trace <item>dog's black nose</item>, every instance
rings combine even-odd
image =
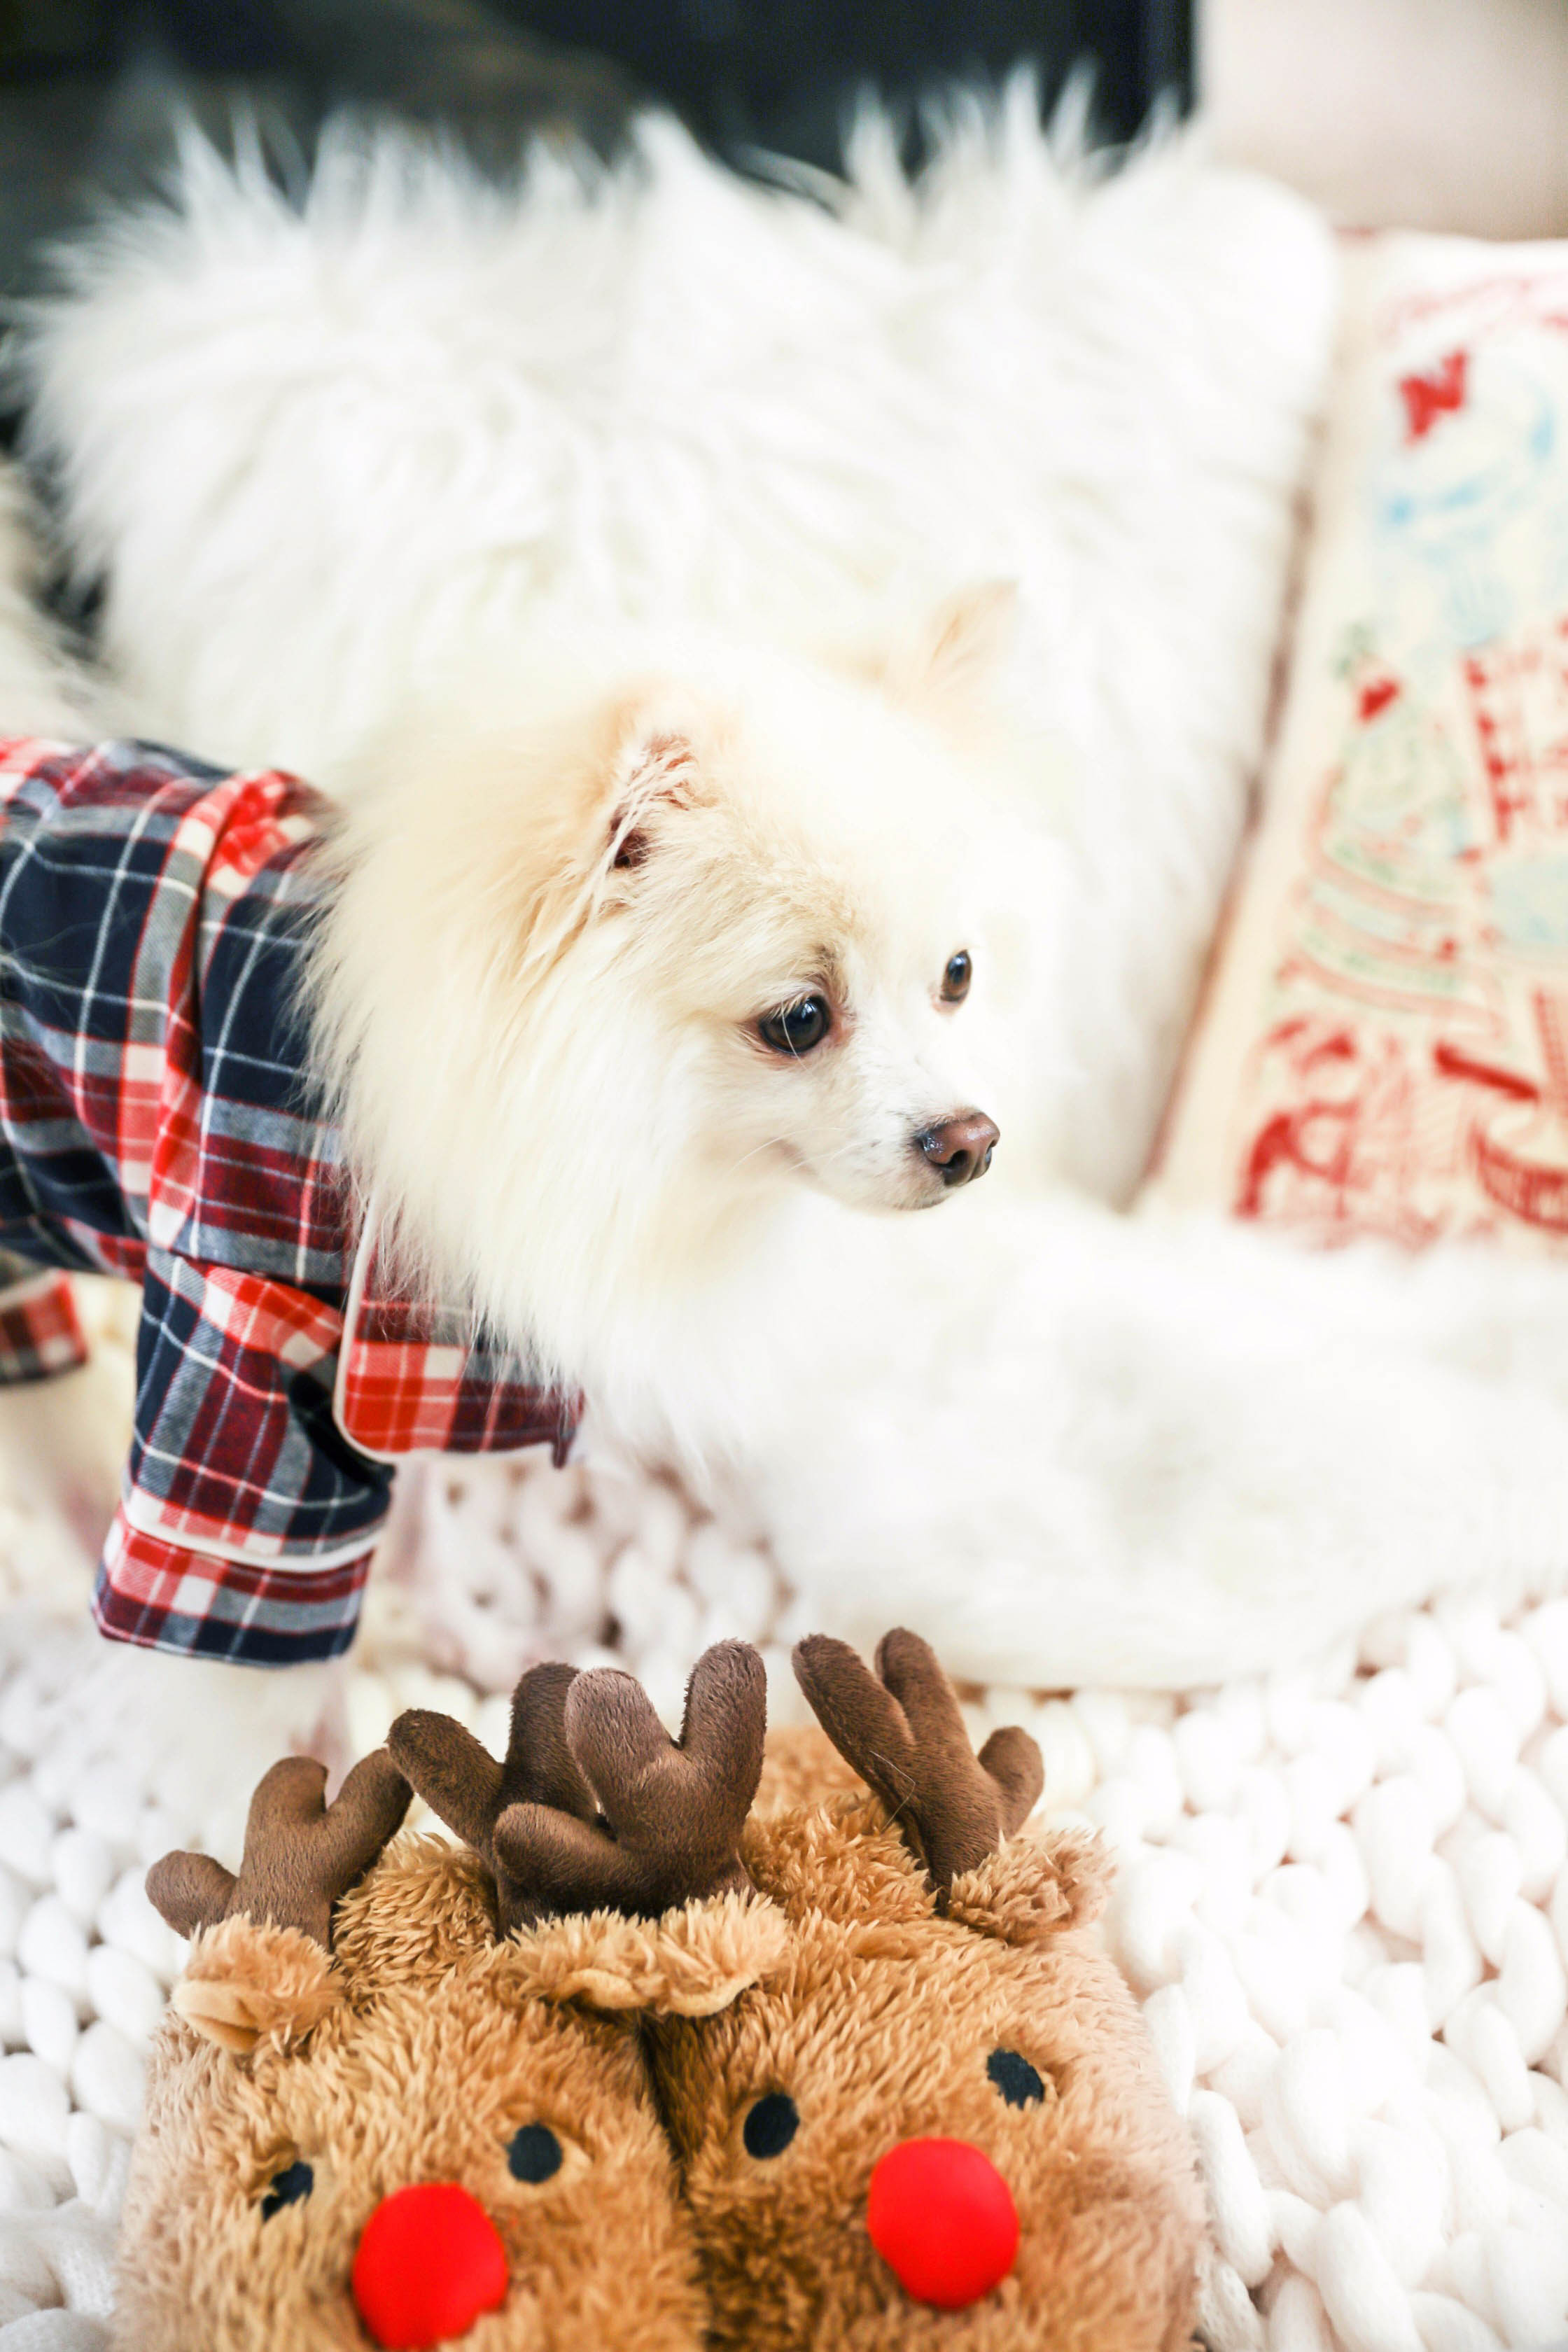
[[[920,1150],[950,1188],[962,1185],[984,1174],[990,1165],[1000,1131],[993,1120],[977,1111],[967,1111],[920,1133],[915,1139]]]

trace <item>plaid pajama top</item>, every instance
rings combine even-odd
[[[379,1276],[374,1234],[357,1229],[339,1137],[310,1096],[300,990],[302,946],[321,897],[312,852],[323,805],[299,782],[277,772],[226,775],[153,746],[0,742],[0,1381],[33,1380],[80,1363],[85,1351],[64,1268],[124,1275],[142,1284],[132,1445],[93,1597],[97,1622],[113,1639],[264,1665],[322,1657],[347,1647],[397,1457],[416,1451],[476,1451],[571,1441],[573,1405],[532,1382],[520,1359],[489,1350],[463,1314],[398,1297]]]

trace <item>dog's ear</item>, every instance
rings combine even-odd
[[[938,715],[944,709],[961,708],[984,699],[1010,663],[1016,646],[1019,620],[1019,592],[1016,581],[997,579],[971,583],[944,600],[889,648],[883,672],[884,685],[894,698]]]
[[[697,714],[646,698],[625,712],[615,760],[601,855],[610,874],[626,876],[645,863],[654,845],[660,823],[671,811],[690,808],[702,798],[702,754]]]

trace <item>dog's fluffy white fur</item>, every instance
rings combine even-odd
[[[32,345],[38,436],[58,463],[83,566],[108,571],[108,644],[148,730],[221,757],[296,760],[342,797],[342,890],[317,973],[321,1029],[365,1187],[415,1264],[461,1280],[490,1320],[587,1389],[612,1434],[742,1470],[813,1614],[858,1637],[900,1616],[921,1625],[959,1671],[1016,1682],[1209,1680],[1328,1642],[1374,1611],[1470,1577],[1539,1585],[1568,1568],[1568,1307],[1563,1278],[1447,1260],[1304,1262],[1244,1234],[1133,1223],[1046,1185],[1069,1176],[1113,1199],[1140,1164],[1234,850],[1261,727],[1304,446],[1326,359],[1332,267],[1321,226],[1290,200],[1163,150],[1104,184],[1053,156],[1019,99],[996,124],[961,120],[924,189],[910,191],[876,133],[832,207],[739,188],[663,129],[608,179],[543,164],[514,196],[384,140],[364,163],[330,149],[304,215],[194,149],[178,205],[107,236]],[[1003,1126],[995,1175],[930,1216],[887,1213],[932,1196],[913,1138],[931,1118],[974,1104]],[[764,1052],[756,1022],[808,990],[834,999],[835,1034],[798,1062]],[[1006,599],[935,591],[993,572],[1022,580],[1015,674],[987,694]],[[975,956],[972,1001],[944,1007],[940,975],[957,947]]]
[[[918,1147],[921,1130],[973,1104],[1005,1109],[1007,1034],[1039,981],[1030,958],[1063,901],[1060,865],[995,785],[996,722],[983,688],[996,600],[986,593],[946,606],[925,633],[861,675],[682,636],[667,669],[580,674],[573,661],[476,680],[384,738],[349,776],[336,903],[321,933],[320,1031],[362,1178],[420,1266],[587,1393],[600,1431],[692,1472],[732,1462],[816,1612],[863,1643],[900,1615],[933,1626],[974,1677],[1196,1681],[1319,1646],[1367,1614],[1488,1570],[1523,1591],[1562,1574],[1568,1522],[1568,1276],[1456,1254],[1419,1264],[1369,1251],[1316,1263],[1243,1230],[1134,1222],[1063,1194],[1046,1202],[999,1181],[925,1218],[944,1194]],[[832,1006],[826,1038],[798,1058],[761,1045],[759,1019],[808,992]],[[973,954],[974,1002],[942,1003],[942,970],[955,949]]]
[[[698,1462],[720,1450],[744,1454],[759,1406],[743,1366],[785,1307],[768,1294],[795,1248],[793,1214],[804,1189],[839,1208],[880,1213],[933,1207],[949,1189],[921,1139],[974,1113],[1010,1117],[1008,1039],[1038,978],[1064,877],[1053,843],[1023,822],[991,758],[1000,730],[986,708],[985,670],[1010,634],[1012,597],[987,586],[952,600],[879,659],[834,667],[686,629],[674,643],[537,646],[503,672],[466,670],[330,777],[343,803],[332,905],[320,929],[314,975],[315,1034],[374,1214],[410,1267],[531,1351],[617,1428]],[[767,1027],[805,1000],[823,1007],[826,1034],[803,1049]],[[1005,891],[995,882],[998,830],[1013,840]],[[946,972],[960,956],[974,977],[952,1002]]]
[[[37,517],[23,475],[12,465],[0,461],[0,724],[7,732],[80,740],[100,731],[105,698],[87,672],[71,658],[58,631],[47,623],[37,602],[44,567]]]

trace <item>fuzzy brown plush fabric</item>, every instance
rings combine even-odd
[[[259,1790],[237,1881],[203,1856],[172,1856],[149,1881],[167,1914],[202,1928],[160,2040],[125,2211],[118,2343],[128,2352],[311,2352],[359,2346],[549,2352],[1175,2352],[1188,2338],[1205,2218],[1189,2142],[1164,2094],[1133,2000],[1092,1934],[1108,1873],[1099,1843],[1079,1833],[1009,1837],[1040,1786],[1039,1751],[1021,1730],[994,1734],[974,1757],[954,1692],[925,1643],[896,1633],[868,1669],[841,1643],[804,1643],[796,1669],[826,1731],[784,1733],[763,1760],[762,1662],[742,1644],[718,1644],[694,1672],[681,1739],[670,1741],[638,1687],[619,1673],[537,1669],[520,1685],[503,1764],[441,1717],[405,1717],[390,1751],[477,1852],[405,1836],[364,1866],[402,1806],[386,1754],[360,1768],[327,1809],[319,1767],[279,1767]]]
[[[705,2318],[691,2237],[637,2035],[637,2010],[666,1996],[658,1934],[647,1931],[635,1956],[620,1948],[626,1921],[577,1922],[577,1956],[622,2013],[607,2018],[542,1993],[558,1954],[533,1952],[529,1934],[498,1939],[493,1885],[480,1861],[428,1837],[403,1836],[336,1909],[331,1956],[299,1931],[233,1917],[202,1936],[154,2051],[145,2122],[136,2150],[122,2227],[116,2343],[125,2352],[363,2352],[368,2340],[350,2284],[356,2249],[381,2202],[411,2183],[460,2183],[495,2225],[509,2273],[504,2300],[460,2335],[467,2352],[698,2352]],[[668,1927],[677,2002],[725,1998],[743,1963],[744,1921],[698,1917]],[[510,2154],[521,2134],[532,2173],[552,2140],[561,2158],[546,2178],[516,2178]],[[777,1921],[762,1937],[776,1950]]]
[[[819,1803],[837,1795],[864,1794],[866,1785],[833,1746],[817,1724],[795,1724],[767,1731],[763,1766],[754,1806],[757,1817],[770,1816],[803,1803]]]
[[[839,1645],[806,1644],[802,1684],[842,1746],[868,1750],[900,1813],[848,1779],[843,1757],[816,1731],[775,1736],[743,1850],[750,1878],[780,1908],[789,1927],[785,1965],[706,2021],[663,2018],[650,2025],[656,2074],[700,2249],[715,2352],[1176,2352],[1189,2342],[1205,2215],[1190,2140],[1169,2102],[1132,1997],[1092,1932],[1108,1887],[1109,1861],[1097,1840],[1071,1832],[1002,1842],[1008,1789],[1033,1777],[1015,1738],[998,1750],[994,1799],[979,1782],[953,1696],[925,1645],[901,1635],[879,1652],[876,1678]],[[999,2281],[952,2309],[911,2294],[870,2233],[869,2212],[879,2170],[903,2195],[886,2158],[931,2140],[963,2142],[1005,2181],[1017,2221],[1016,2254]],[[992,1850],[951,1878],[937,1873],[960,1839]],[[899,1720],[867,1691],[872,1681],[902,1683]],[[921,1724],[934,1727],[936,1757],[921,1756]],[[926,2222],[917,2197],[909,2221],[917,2239]]]
[[[1126,1984],[1084,1928],[1100,1891],[1100,1867],[1081,1839],[1019,1840],[956,1884],[948,1917],[875,1799],[803,1807],[752,1823],[745,1855],[755,1882],[780,1905],[791,1929],[785,1970],[705,2022],[665,2019],[654,2025],[655,2069],[698,2236],[712,2312],[711,2344],[742,2352],[1173,2352],[1188,2342],[1205,2217],[1189,2141],[1169,2102]],[[912,2300],[870,2239],[864,2220],[874,2168],[899,2143],[929,2136],[963,2139],[984,2151],[1007,2183],[1021,2223],[1016,2261],[998,2286],[963,2310],[940,2310]],[[761,2101],[791,2101],[798,2124],[777,2153],[751,2154],[745,2126]]]
[[[774,1906],[731,1894],[668,1912],[656,1923],[602,1911],[544,1923],[516,1945],[520,1979],[542,1998],[556,2001],[579,2000],[605,2012],[643,2008],[664,2014],[705,2017],[728,2005],[745,1987],[779,1967],[788,1940],[784,1922]]]

